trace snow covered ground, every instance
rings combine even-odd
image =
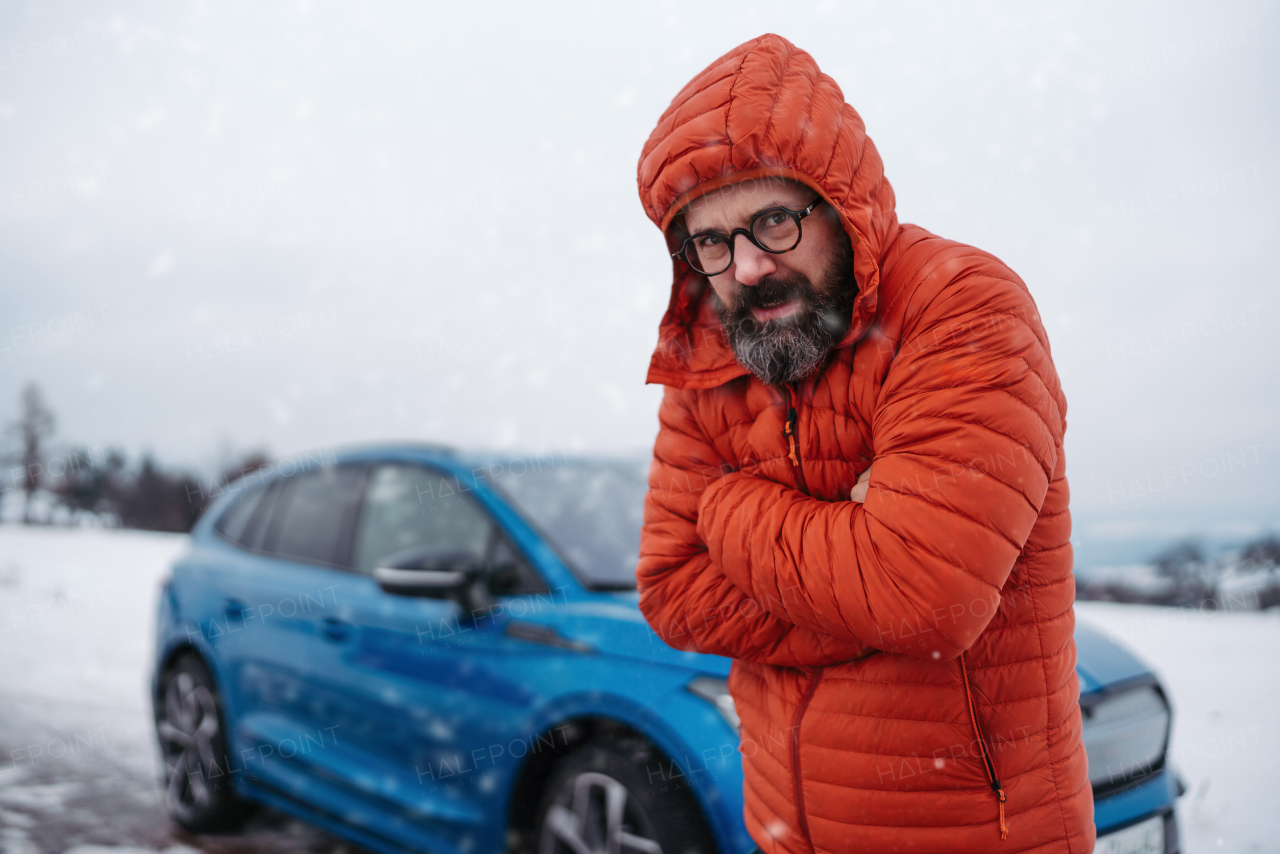
[[[1175,706],[1171,756],[1189,791],[1178,804],[1184,854],[1211,852],[1280,852],[1280,716],[1280,611],[1212,611],[1094,602],[1076,602],[1077,618],[1099,627],[1143,658],[1160,676]]]
[[[244,838],[194,837],[175,831],[162,814],[156,781],[157,765],[146,696],[155,594],[168,564],[186,545],[182,536],[111,530],[74,530],[0,525],[0,850],[5,854],[100,854],[97,845],[169,852],[332,851],[341,846],[334,838],[269,811],[253,821]],[[1076,605],[1079,618],[1095,624],[1138,653],[1160,673],[1175,703],[1173,758],[1189,789],[1179,805],[1185,854],[1280,851],[1280,637],[1280,613],[1212,613],[1145,606],[1083,602]]]
[[[174,854],[249,852],[329,852],[353,850],[332,836],[269,810],[253,818],[242,838],[193,837],[172,826],[163,812],[158,781],[159,759],[152,731],[147,691],[156,591],[170,561],[185,547],[185,536],[131,531],[0,526],[0,853],[8,854],[145,854],[153,850]]]

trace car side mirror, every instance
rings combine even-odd
[[[419,546],[394,553],[380,560],[373,573],[374,579],[384,591],[396,595],[453,600],[462,608],[467,619],[476,619],[496,603],[488,590],[488,574],[482,560],[471,552],[425,546]]]

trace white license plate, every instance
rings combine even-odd
[[[1098,837],[1093,854],[1165,854],[1164,816],[1157,816],[1113,833]]]

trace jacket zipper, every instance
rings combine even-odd
[[[798,418],[796,406],[796,395],[795,390],[792,386],[788,386],[788,410],[783,432],[788,444],[788,455],[794,471],[799,489],[807,494],[808,490],[803,471],[796,437],[798,425]]]
[[[802,696],[794,716],[792,731],[792,766],[794,790],[794,800],[799,828],[811,854],[815,849],[810,835],[804,799],[800,752],[800,728],[802,719],[823,675],[823,668],[818,666],[810,683]],[[798,488],[807,494],[808,490],[803,471],[796,437],[798,424],[795,387],[788,385],[788,410],[783,432],[788,448],[788,455],[796,477]]]
[[[792,759],[795,804],[799,829],[808,847],[811,854],[815,851],[809,830],[803,792],[800,759],[800,727],[802,718],[823,676],[823,667],[818,665],[813,679],[805,691],[798,706],[793,720]]]
[[[987,745],[984,732],[981,726],[968,675],[966,661],[966,653],[962,653],[959,659],[970,720],[980,751],[984,769],[992,790],[996,794],[998,802],[999,826],[1002,841],[1007,838],[1008,830],[1005,820],[1005,805],[1007,798],[997,774],[994,762]]]

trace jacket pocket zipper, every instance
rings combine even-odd
[[[797,820],[801,834],[808,846],[810,852],[815,851],[809,830],[804,800],[800,758],[800,727],[803,716],[823,676],[823,667],[817,666],[813,679],[803,694],[795,714],[792,732],[792,769]]]
[[[966,653],[962,653],[959,658],[969,717],[981,755],[982,763],[992,791],[996,794],[998,802],[999,826],[1002,841],[1007,838],[1008,830],[1005,819],[1005,805],[1007,798],[998,776],[993,758],[987,744],[984,732],[981,725],[973,695],[967,670]]]

